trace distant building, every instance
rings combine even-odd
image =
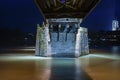
[[[90,32],[90,30],[88,35],[89,37],[89,43],[90,47],[92,45],[116,45],[114,46],[119,45],[120,45],[120,31],[102,31],[92,32],[94,31]]]
[[[112,31],[115,31],[119,29],[119,24],[118,20],[114,19],[112,22]]]

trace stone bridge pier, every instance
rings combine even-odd
[[[59,57],[78,57],[82,55],[87,54],[89,53],[88,40],[88,36],[87,29],[82,27],[80,27],[80,23],[82,22],[82,19],[76,18],[59,18],[55,19],[47,19],[46,18],[47,22],[41,26],[37,25],[36,46],[36,55],[39,56],[44,56],[48,57],[46,56]]]

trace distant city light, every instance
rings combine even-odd
[[[29,38],[26,37],[23,39],[27,40]]]

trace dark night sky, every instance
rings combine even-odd
[[[40,25],[43,20],[43,18],[40,13],[38,9],[35,4],[34,0],[0,0],[0,28],[14,28],[12,29],[17,28],[23,30],[25,32],[35,32],[36,30],[36,24],[39,23]],[[102,0],[101,1],[97,7],[93,10],[91,14],[88,15],[86,19],[85,19],[81,25],[81,26],[86,27],[90,30],[111,30],[112,24],[112,19],[114,19],[114,17],[118,17],[117,18],[120,22],[120,9],[119,11],[120,4],[119,6],[120,0]],[[116,3],[114,2],[116,1]]]
[[[41,21],[43,20],[41,15],[38,9],[35,4],[34,0],[0,0],[0,27],[10,28],[14,28],[12,29],[17,28],[23,30],[25,32],[35,32],[36,30],[36,24],[43,22]]]
[[[115,15],[115,0],[101,0],[101,1],[96,7],[87,17],[83,22],[81,26],[89,27],[87,28],[90,30],[111,30],[112,28],[112,20],[114,19]]]

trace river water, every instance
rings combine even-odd
[[[34,56],[34,52],[32,53],[28,52],[33,48],[26,47],[26,50],[24,46],[24,48],[16,49],[14,51],[14,55],[12,50],[10,53],[8,49],[7,52],[6,56],[3,52],[0,56],[0,80],[116,80],[120,80],[119,73],[120,75],[120,68],[119,70],[120,62],[119,60],[115,60],[107,57],[106,59],[104,55],[104,57],[99,55],[93,54],[82,56],[79,58],[54,58],[40,57]],[[114,53],[119,54],[120,52],[120,46],[96,46],[89,49],[101,50],[102,51],[107,51],[111,53]],[[112,76],[113,76],[112,79],[110,78],[108,78]],[[112,73],[108,72],[111,70]],[[103,74],[104,71],[105,77]],[[110,76],[108,75],[106,74],[110,74]],[[20,53],[23,52],[22,54]],[[99,72],[102,71],[101,73]],[[19,50],[20,52],[18,52]],[[17,54],[19,53],[19,55]],[[88,74],[89,72],[89,76]],[[100,67],[101,66],[103,67]],[[90,76],[91,75],[93,76]],[[94,78],[96,79],[93,79]]]
[[[90,49],[101,50],[102,51],[106,51],[112,53],[120,54],[120,46],[93,46],[91,47],[90,48]]]

